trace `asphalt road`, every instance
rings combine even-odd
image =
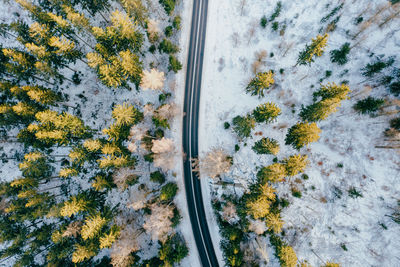
[[[185,91],[183,126],[183,150],[186,155],[184,159],[184,175],[185,187],[188,205],[189,215],[196,244],[202,266],[206,267],[219,266],[208,227],[202,197],[200,181],[197,176],[197,173],[193,172],[190,158],[198,158],[198,128],[199,106],[203,60],[206,32],[207,12],[208,0],[194,0],[188,57]]]

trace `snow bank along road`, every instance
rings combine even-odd
[[[184,159],[184,173],[185,187],[188,205],[189,215],[196,244],[199,254],[202,266],[218,266],[218,262],[216,257],[207,223],[202,197],[200,181],[192,170],[191,159],[198,157],[198,133],[199,103],[202,71],[204,48],[205,43],[207,12],[208,0],[194,0],[193,5],[193,9],[190,38],[185,90],[183,128],[183,150],[186,156]]]

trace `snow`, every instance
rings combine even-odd
[[[114,106],[126,102],[140,108],[149,103],[155,103],[157,108],[159,91],[147,90],[136,91],[135,89],[131,90],[119,89],[114,90],[102,85],[93,69],[78,61],[75,65],[71,64],[71,68],[81,71],[81,84],[77,86],[66,81],[61,87],[63,92],[68,94],[69,99],[53,110],[66,111],[75,114],[77,110],[75,106],[80,108],[80,115],[87,126],[99,130],[103,129],[112,123],[111,113]],[[171,123],[171,130],[165,131],[166,138],[172,138],[179,153],[175,155],[176,164],[172,170],[168,171],[167,180],[176,182],[179,187],[175,202],[179,209],[183,218],[175,231],[182,233],[189,247],[189,255],[181,262],[183,266],[192,264],[199,265],[199,261],[187,209],[182,173],[183,169],[181,147],[181,129],[184,92],[184,78],[186,73],[185,68],[187,55],[191,16],[192,1],[181,1],[176,7],[176,14],[182,16],[181,31],[170,39],[175,43],[179,43],[181,50],[177,56],[185,67],[177,74],[170,72],[165,74],[165,79],[163,92],[172,92],[171,102],[176,103],[181,112]],[[19,18],[31,23],[28,13],[13,1],[3,1],[0,5],[0,22],[9,23]],[[154,55],[147,53],[143,61],[144,69],[150,71],[150,63],[154,62],[155,67],[159,71],[167,72],[168,57],[156,51]],[[1,181],[9,181],[20,175],[16,161],[12,159],[8,160],[3,159],[0,165]],[[158,22],[158,26],[161,30],[171,23],[161,7],[158,0],[146,1],[151,4],[151,19]],[[141,246],[140,256],[145,259],[155,256],[159,247],[158,242],[149,242],[149,236],[143,234],[140,238],[139,242]],[[22,144],[8,142],[1,146],[0,153],[3,157],[23,156],[27,151]],[[120,202],[122,206],[129,203],[129,190],[122,192],[112,189],[106,202],[112,205]],[[77,184],[70,193],[76,193],[79,188],[87,188],[92,186],[84,181],[96,170],[91,170],[84,179],[77,179]],[[148,173],[156,170],[150,167],[148,163],[139,159],[137,171]],[[22,46],[11,38],[6,40],[0,36],[1,43],[6,47]],[[56,155],[68,155],[68,149],[57,148],[52,152]],[[94,26],[104,26],[103,19],[93,20]],[[18,128],[7,132],[8,136],[15,136],[18,132]],[[73,73],[69,70],[64,70],[63,74],[70,78]],[[110,253],[107,249],[96,258]],[[151,186],[155,188],[160,185],[148,182]],[[150,43],[146,43],[143,52],[148,49]],[[88,48],[83,45],[84,52],[91,52]],[[147,123],[144,128],[149,128],[151,124]],[[131,215],[135,212],[131,210],[127,213]],[[139,219],[139,223],[143,224],[143,219]],[[114,2],[112,7],[119,6]],[[9,260],[6,264],[13,264]]]
[[[374,146],[385,144],[382,135],[391,117],[381,116],[373,118],[355,113],[351,107],[360,97],[366,84],[360,70],[374,59],[369,53],[384,54],[388,56],[399,54],[399,20],[381,28],[373,25],[362,34],[366,39],[351,50],[348,63],[343,67],[330,62],[329,51],[337,49],[346,42],[355,43],[345,32],[349,30],[350,34],[358,32],[353,20],[369,6],[364,15],[365,19],[371,16],[373,10],[388,1],[304,1],[298,0],[282,1],[282,11],[276,21],[287,25],[284,35],[271,31],[271,21],[264,30],[258,23],[262,16],[270,17],[278,1],[248,0],[241,17],[240,4],[242,0],[209,1],[208,21],[200,111],[199,139],[201,156],[219,146],[233,155],[234,165],[226,177],[246,187],[255,180],[258,168],[272,163],[273,155],[257,155],[251,149],[254,143],[262,137],[275,138],[282,148],[277,158],[281,159],[299,152],[284,144],[284,139],[288,128],[299,121],[298,114],[302,104],[307,105],[312,102],[312,93],[319,88],[319,79],[324,77],[327,70],[332,71],[332,76],[324,79],[322,83],[348,81],[354,98],[344,101],[338,112],[318,124],[322,131],[320,140],[299,151],[307,155],[311,163],[305,172],[310,178],[306,180],[292,178],[278,186],[278,195],[289,199],[291,205],[282,212],[286,234],[284,238],[295,250],[299,259],[308,261],[314,266],[320,266],[329,259],[347,266],[400,266],[400,260],[397,255],[400,247],[399,226],[386,216],[396,204],[400,190],[400,157],[398,151],[378,149]],[[224,130],[223,125],[225,121],[231,122],[233,117],[251,112],[257,105],[270,101],[276,103],[282,110],[282,114],[274,124],[257,124],[251,138],[239,143],[232,130]],[[327,22],[341,14],[336,30],[331,32],[325,53],[310,66],[295,66],[298,54],[328,23],[320,23],[321,19],[342,2],[345,6]],[[245,93],[245,88],[252,76],[251,65],[255,58],[254,53],[264,49],[269,53],[262,71],[275,70],[276,86],[260,99]],[[217,185],[203,176],[202,181],[204,198],[211,234],[220,259],[218,227],[210,204],[210,197],[231,191]],[[372,89],[371,96],[390,97],[382,87]],[[363,197],[352,199],[347,192],[352,186],[362,193]],[[293,198],[290,190],[293,186],[302,190],[302,198]],[[342,191],[342,197],[335,196],[335,187]],[[272,267],[280,265],[270,255]],[[234,153],[235,144],[240,144],[239,152]],[[285,73],[278,73],[282,67]],[[338,163],[344,164],[342,168],[338,167]],[[385,231],[380,223],[387,226]],[[347,252],[340,246],[345,245]]]

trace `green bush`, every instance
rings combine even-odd
[[[164,32],[167,37],[171,37],[173,34],[173,28],[172,26],[168,26],[166,27]]]
[[[179,51],[179,47],[171,42],[170,40],[164,38],[162,42],[160,43],[159,47],[159,51],[168,54],[174,54],[178,52]]]
[[[150,175],[150,181],[155,182],[161,184],[165,182],[165,176],[162,172],[158,171],[154,172],[153,171]]]
[[[260,21],[260,24],[262,28],[266,28],[266,26],[268,22],[267,18],[264,16],[263,16]]]
[[[171,70],[175,73],[176,73],[180,70],[182,69],[182,65],[178,59],[174,56],[170,55],[169,58],[169,64],[168,68],[171,72]]]
[[[159,0],[160,4],[164,7],[164,9],[168,15],[171,15],[173,13],[175,6],[176,3],[175,0]]]
[[[181,17],[179,16],[175,16],[173,20],[172,25],[176,30],[180,30],[181,28]]]
[[[390,121],[390,127],[394,128],[395,129],[400,130],[400,117],[392,119]]]
[[[163,201],[168,201],[172,200],[175,196],[177,192],[178,188],[178,186],[174,183],[168,183],[162,187],[160,195],[160,200]]]

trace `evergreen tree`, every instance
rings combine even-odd
[[[285,139],[285,144],[288,145],[292,145],[294,148],[299,149],[308,144],[319,140],[319,134],[321,131],[316,124],[317,123],[310,123],[300,122],[293,126],[289,129]]]
[[[108,223],[108,220],[105,218],[100,214],[97,214],[86,218],[84,225],[82,226],[81,235],[84,240],[91,239],[92,239],[99,235],[104,226]]]
[[[160,53],[163,52],[167,54],[174,54],[178,52],[179,52],[179,47],[167,39],[164,38],[161,43],[160,42],[159,49]]]
[[[267,182],[271,182],[274,183],[283,181],[284,178],[287,174],[286,169],[284,165],[280,163],[274,163],[270,165],[262,168],[257,174],[258,181],[263,184]]]
[[[257,95],[260,97],[264,97],[264,91],[269,88],[275,83],[274,76],[274,74],[271,70],[267,72],[261,72],[257,73],[255,77],[251,80],[249,84],[247,85],[246,90],[247,93],[251,93],[251,95]]]
[[[255,120],[249,115],[245,116],[247,117],[236,116],[232,121],[233,125],[233,130],[238,136],[241,139],[245,138],[250,136],[252,128],[253,130],[255,126]]]
[[[89,259],[94,256],[96,255],[97,251],[95,244],[90,244],[89,242],[89,245],[83,245],[77,244],[75,245],[75,249],[72,255],[72,262],[75,263],[79,263]]]
[[[173,13],[175,6],[176,0],[159,0],[160,3],[164,8],[167,14],[170,15]]]
[[[121,125],[126,125],[131,126],[138,123],[139,122],[143,119],[143,114],[136,109],[133,105],[130,105],[126,103],[121,104],[123,105],[118,105],[113,109],[112,113],[112,117],[116,120],[116,124]]]
[[[168,236],[168,237],[165,242],[160,242],[160,248],[158,254],[160,260],[164,262],[164,266],[172,266],[178,263],[184,258],[187,256],[189,251],[182,237],[177,234],[173,234],[175,235]]]
[[[260,196],[253,196],[248,198],[245,205],[246,209],[246,213],[253,217],[255,219],[259,219],[264,218],[268,215],[270,211],[270,207],[272,203],[271,199],[268,198],[262,195],[258,195]]]
[[[317,91],[313,93],[314,100],[315,102],[318,97],[321,97],[321,100],[324,100],[332,98],[336,98],[340,100],[341,101],[349,98],[346,96],[350,93],[350,89],[349,86],[345,84],[337,85],[334,83],[329,83],[325,85],[321,84],[321,88]]]
[[[253,112],[253,115],[256,121],[260,123],[260,122],[264,122],[269,123],[275,121],[277,117],[281,114],[281,112],[280,108],[276,106],[277,105],[271,102],[270,102],[268,103],[262,104],[257,107]]]
[[[355,110],[362,114],[372,114],[376,112],[381,107],[384,105],[385,101],[384,99],[374,98],[370,96],[362,100],[359,100],[353,107]]]
[[[282,230],[283,225],[284,223],[281,218],[279,213],[277,214],[271,213],[267,215],[266,220],[266,224],[269,230],[274,232],[275,234],[279,234]]]
[[[115,241],[117,240],[120,235],[120,231],[119,227],[115,226],[113,226],[109,231],[103,234],[100,238],[100,249],[106,248],[110,248]]]
[[[301,117],[303,121],[313,122],[320,121],[325,119],[331,114],[337,111],[337,107],[339,107],[341,103],[340,104],[340,99],[336,98],[329,98],[317,102],[310,105],[306,107],[302,107],[302,109],[300,113],[300,117]]]
[[[89,200],[83,195],[76,195],[71,197],[69,201],[64,202],[62,207],[60,210],[60,215],[64,217],[70,217],[79,213],[82,212],[90,210],[91,204]]]
[[[286,267],[296,267],[297,265],[297,256],[295,252],[292,247],[288,246],[283,246],[279,248],[279,251],[278,256],[281,263],[281,266]]]
[[[332,50],[330,53],[331,62],[334,63],[338,63],[336,64],[342,65],[346,64],[348,60],[347,56],[350,51],[350,43],[346,42],[346,43],[342,45],[340,49],[336,50]]]
[[[307,155],[296,154],[298,155],[294,155],[287,158],[283,161],[285,165],[286,171],[288,176],[294,176],[304,171],[304,170],[310,162],[309,161],[307,158]]]
[[[278,142],[274,139],[267,138],[263,138],[256,142],[255,141],[255,145],[251,148],[258,154],[269,154],[276,155],[279,153],[280,149]]]
[[[320,57],[324,53],[325,47],[326,47],[329,35],[326,32],[324,36],[319,35],[315,38],[312,39],[312,41],[311,45],[307,45],[305,49],[304,50],[300,52],[298,59],[297,64],[303,65],[310,64],[315,61],[314,60],[314,56]]]

